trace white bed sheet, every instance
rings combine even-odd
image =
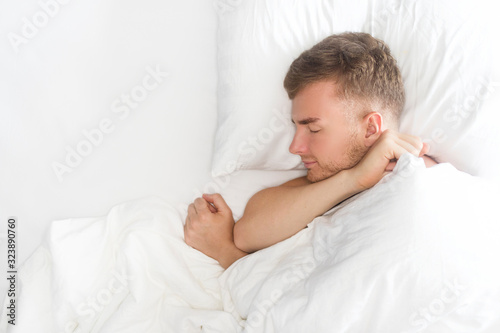
[[[211,1],[198,0],[176,1],[149,0],[138,2],[130,0],[96,1],[69,1],[29,0],[20,2],[0,1],[0,133],[0,267],[3,275],[6,271],[6,222],[9,215],[18,217],[16,262],[18,267],[40,243],[52,220],[74,217],[102,216],[117,203],[149,195],[157,195],[174,202],[187,203],[211,180],[210,171],[213,138],[216,122],[216,12]],[[54,162],[66,164],[67,148],[77,150],[79,143],[81,151],[92,150],[70,173],[63,173],[61,182],[52,166]],[[101,130],[110,128],[105,119],[110,119],[113,128],[100,139],[94,130],[102,125]],[[82,141],[89,141],[82,132],[94,133],[94,143],[90,148]],[[135,95],[131,102],[139,104],[134,108],[127,106],[123,94]],[[0,279],[0,291],[3,295],[7,285],[5,279]],[[145,85],[149,88],[144,99],[140,87]],[[29,27],[36,23],[35,29]]]

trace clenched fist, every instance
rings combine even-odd
[[[202,198],[197,198],[188,208],[188,213],[184,229],[185,242],[192,247],[200,251],[210,257],[216,260],[225,268],[229,267],[233,262],[247,254],[236,247],[234,243],[233,230],[235,222],[233,218],[231,210],[223,198],[220,194],[203,194]]]

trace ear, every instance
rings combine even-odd
[[[364,134],[364,143],[366,147],[371,147],[375,143],[382,133],[382,128],[383,122],[382,115],[377,112],[371,112],[363,118],[362,123]]]

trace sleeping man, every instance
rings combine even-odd
[[[292,102],[291,120],[296,126],[295,134],[289,148],[290,153],[300,156],[307,170],[306,176],[291,180],[279,186],[265,189],[255,194],[248,202],[241,219],[235,224],[231,210],[220,194],[205,194],[189,205],[184,231],[186,243],[194,248],[215,259],[225,268],[249,253],[265,248],[290,237],[301,230],[316,217],[323,214],[339,203],[353,195],[374,186],[385,174],[393,169],[398,158],[406,152],[423,158],[427,168],[437,163],[425,154],[429,149],[419,138],[397,132],[400,114],[405,104],[404,87],[399,69],[387,46],[381,41],[365,33],[344,33],[330,36],[303,53],[292,63],[284,80],[284,86]]]

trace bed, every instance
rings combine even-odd
[[[47,0],[0,4],[1,39],[0,92],[0,146],[2,271],[16,281],[1,279],[3,301],[0,329],[9,332],[435,332],[476,332],[495,333],[500,331],[500,219],[496,206],[500,197],[500,132],[495,128],[500,119],[498,44],[494,43],[499,25],[488,1],[355,1],[215,0],[117,2]],[[290,103],[281,84],[289,64],[299,53],[328,35],[345,31],[365,31],[387,42],[401,67],[408,99],[400,124],[401,131],[420,136],[430,145],[430,154],[441,164],[426,170],[419,159],[404,155],[393,172],[375,186],[327,212],[291,238],[239,260],[227,270],[183,242],[182,228],[188,204],[203,193],[222,193],[238,221],[249,198],[259,190],[306,174],[299,157],[287,153],[294,129],[290,119]],[[15,230],[15,265],[9,269],[7,259]]]

